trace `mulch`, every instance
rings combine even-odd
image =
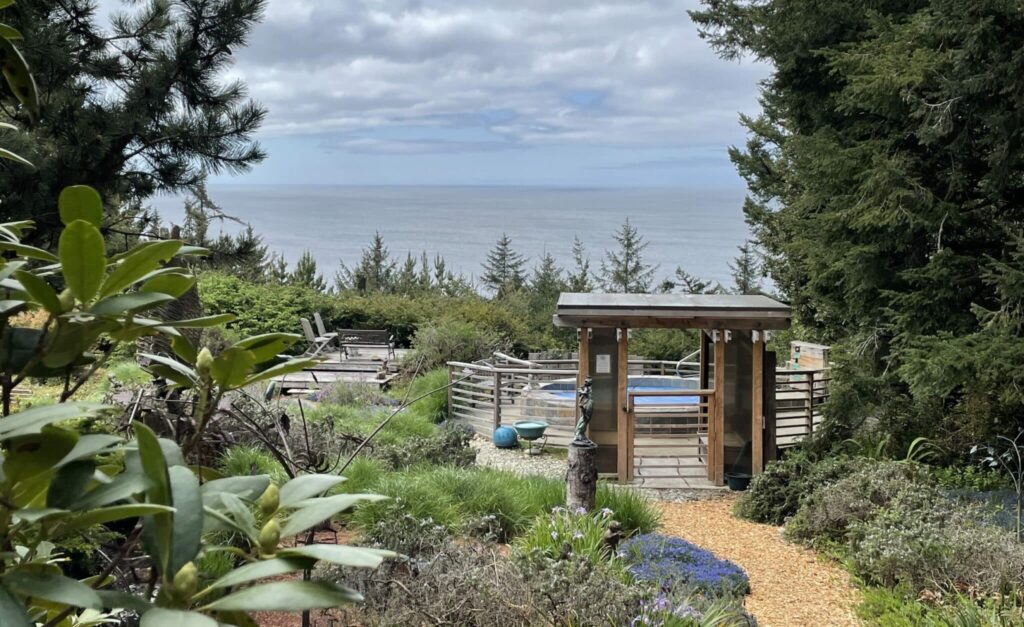
[[[730,513],[735,498],[725,497],[719,499],[676,503],[658,503],[663,513],[662,532],[683,538],[743,567],[750,578],[751,593],[746,599],[746,607],[756,618],[760,627],[853,626],[860,624],[854,610],[859,601],[859,592],[851,585],[849,575],[838,565],[824,561],[812,551],[787,542],[782,537],[780,528],[737,519]]]

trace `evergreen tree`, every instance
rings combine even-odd
[[[412,296],[422,291],[421,287],[420,276],[418,272],[417,260],[409,251],[407,255],[406,259],[400,270],[396,274],[394,282],[394,289],[395,293],[405,296]]]
[[[681,267],[677,267],[674,273],[674,278],[663,281],[660,288],[660,292],[673,292],[677,290],[686,294],[710,294],[719,293],[723,291],[720,285],[714,282],[711,282],[691,274]]]
[[[261,280],[267,272],[268,252],[260,235],[249,225],[235,236],[223,232],[215,238],[210,237],[209,230],[213,221],[229,221],[242,224],[240,220],[225,213],[209,195],[204,181],[192,189],[183,209],[185,214],[180,236],[190,244],[209,249],[208,255],[189,262],[193,270],[219,270],[249,280]]]
[[[583,293],[592,291],[594,286],[591,277],[590,260],[586,253],[583,243],[578,236],[574,236],[572,251],[574,266],[573,272],[569,274],[566,281],[568,290],[572,292],[578,292]]]
[[[397,262],[393,260],[382,236],[377,232],[374,236],[369,247],[363,250],[359,264],[354,269],[350,269],[342,262],[341,267],[336,277],[336,283],[339,290],[353,290],[361,294],[380,293],[391,293],[394,288],[393,282],[397,266]]]
[[[302,254],[288,277],[287,283],[289,284],[307,287],[321,292],[326,291],[326,282],[318,272],[317,264],[310,251],[306,250]]]
[[[648,293],[657,267],[643,262],[643,252],[648,245],[628,217],[613,237],[618,245],[618,249],[606,251],[606,259],[602,262],[600,276],[603,288],[610,292],[633,293]]]
[[[244,172],[265,156],[253,138],[266,112],[247,97],[244,84],[224,79],[236,51],[263,13],[265,0],[141,0],[130,4],[107,25],[93,0],[63,0],[59,2],[21,1],[5,11],[5,18],[27,38],[24,53],[44,97],[37,123],[28,124],[27,112],[5,97],[0,121],[16,123],[28,131],[6,136],[7,147],[32,161],[37,168],[0,168],[0,185],[5,195],[5,219],[35,219],[30,243],[50,246],[60,223],[54,208],[59,191],[67,185],[87,183],[97,189],[103,198],[129,205],[158,192],[172,192],[193,188],[204,179],[205,173]],[[118,220],[112,206],[107,222]]]
[[[739,247],[739,254],[729,266],[734,282],[734,291],[739,294],[761,294],[760,278],[761,266],[753,242],[748,241]]]
[[[540,262],[534,269],[529,285],[532,299],[537,305],[543,306],[549,303],[553,305],[567,285],[562,278],[562,269],[558,267],[556,260],[550,253],[545,253],[541,258]]]
[[[893,447],[906,445],[904,437],[944,435],[933,430],[958,416],[960,433],[995,416],[1017,415],[1017,422],[1002,425],[1014,434],[1024,407],[1018,395],[971,394],[969,372],[941,359],[908,368],[919,347],[959,346],[962,340],[1007,342],[979,334],[985,323],[974,312],[999,310],[1003,303],[978,269],[1012,262],[1013,242],[1024,221],[1024,125],[1019,123],[1024,76],[1019,65],[1024,16],[1018,3],[999,0],[887,2],[754,2],[747,0],[704,0],[702,9],[691,14],[702,34],[723,57],[734,59],[747,55],[767,62],[775,70],[761,85],[761,115],[741,118],[748,131],[747,146],[729,151],[750,192],[744,208],[772,280],[794,307],[797,320],[820,340],[840,344],[851,357],[831,403],[833,419],[853,422],[857,416],[888,417],[880,425],[914,425],[893,437]],[[921,385],[916,379],[926,365],[930,375],[955,373],[959,386]],[[1004,362],[1011,370],[1024,371],[1023,353]],[[976,412],[988,406],[989,417]]]
[[[287,263],[283,256],[275,252],[271,256],[267,264],[265,272],[265,280],[273,284],[282,285],[287,284],[289,280],[289,275]]]
[[[492,250],[488,253],[486,261],[483,265],[484,272],[480,279],[486,287],[494,292],[499,298],[522,288],[525,282],[523,267],[526,260],[512,248],[512,240],[507,234],[503,233]]]

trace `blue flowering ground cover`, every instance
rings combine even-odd
[[[622,544],[619,551],[630,573],[636,580],[652,583],[667,591],[690,590],[697,593],[715,597],[728,596],[741,597],[749,592],[749,580],[744,570],[732,562],[718,558],[710,552],[683,539],[650,533],[633,537]]]

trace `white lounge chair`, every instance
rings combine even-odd
[[[334,341],[334,338],[315,335],[313,328],[308,319],[304,318],[300,318],[302,329],[308,343],[308,346],[303,356],[308,357],[319,355],[325,349]]]
[[[319,337],[325,337],[329,338],[334,342],[338,336],[338,333],[334,332],[328,332],[319,312],[314,312],[314,321],[316,328]]]

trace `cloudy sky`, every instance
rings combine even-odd
[[[252,33],[250,47],[239,52],[233,72],[270,111],[260,137],[270,154],[269,160],[236,182],[374,184],[681,185],[742,185],[728,161],[725,148],[743,141],[738,112],[756,112],[756,83],[768,73],[766,67],[748,60],[741,63],[721,61],[700,38],[686,13],[698,0],[270,0],[265,20]]]

